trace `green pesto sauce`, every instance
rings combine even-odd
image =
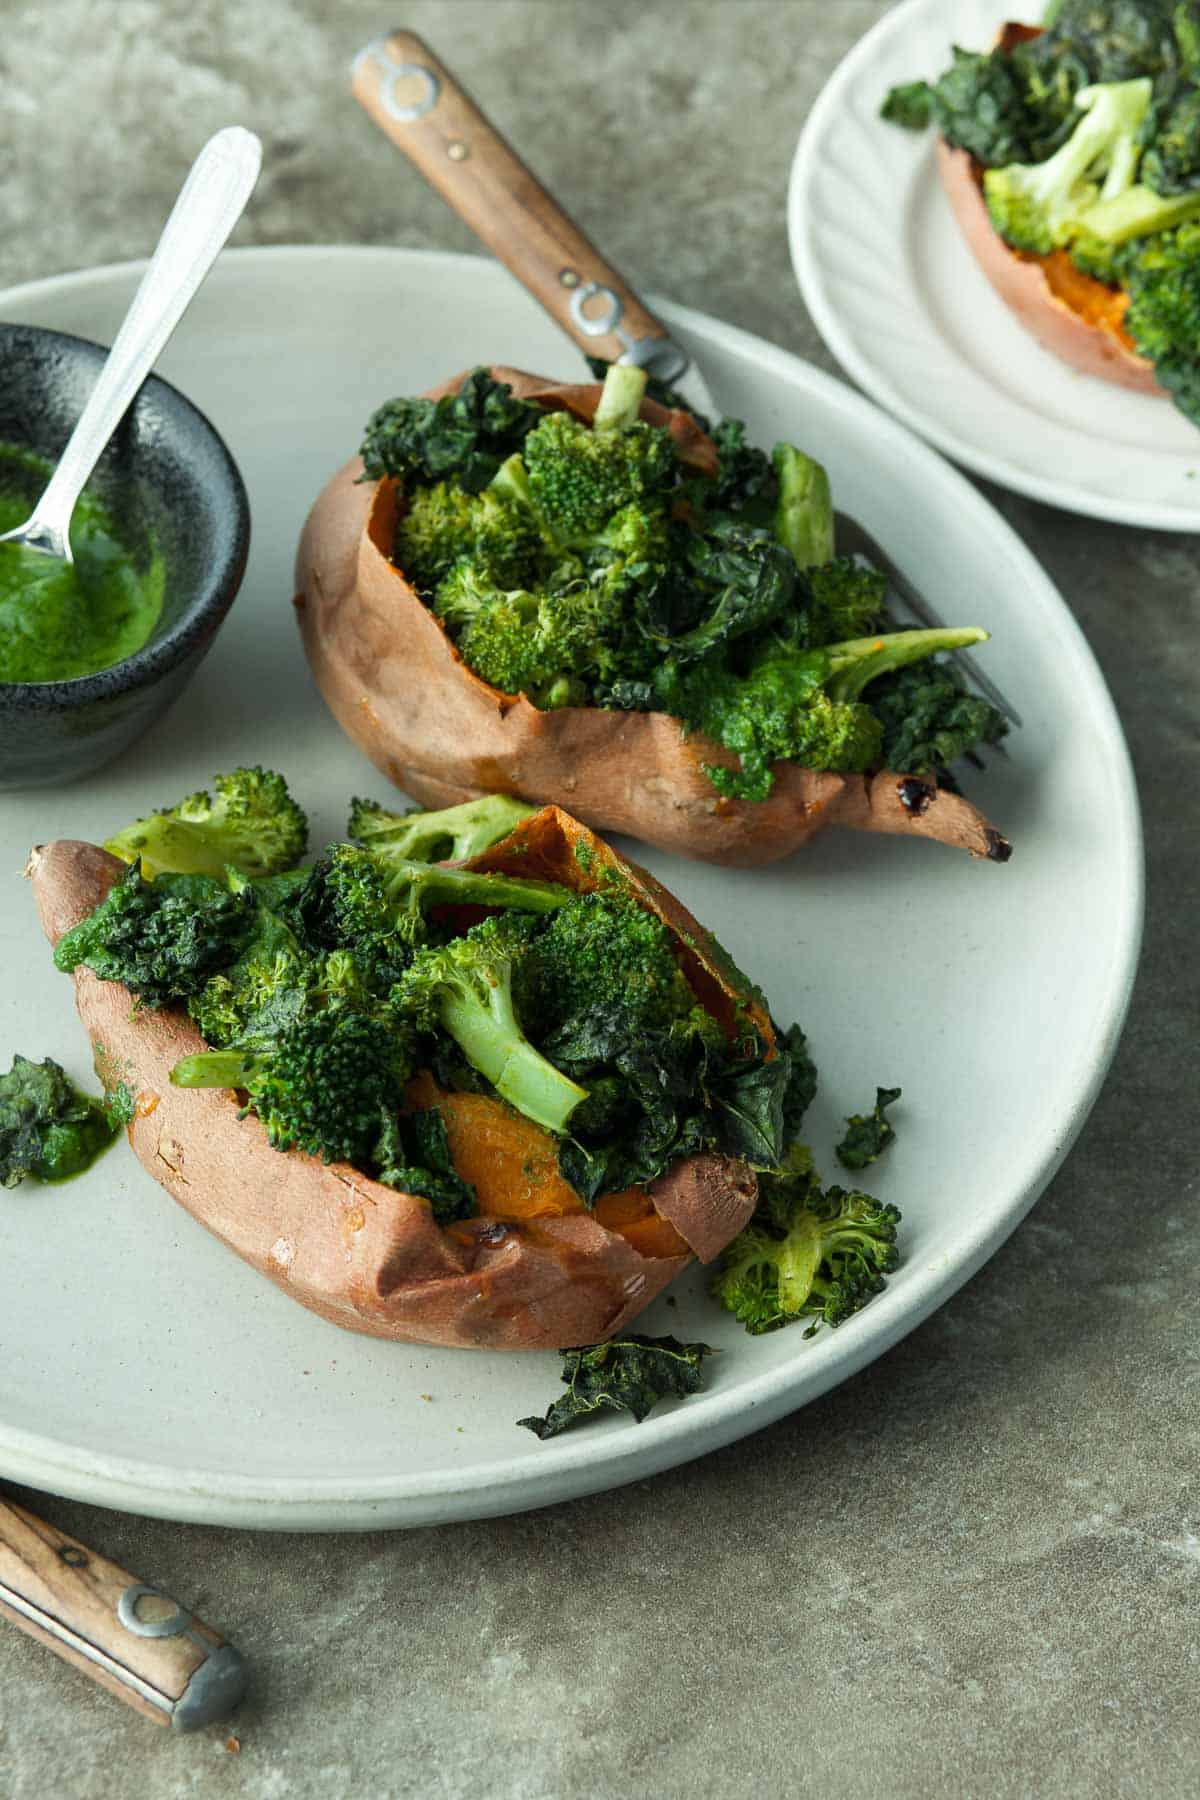
[[[160,558],[154,557],[147,568],[139,568],[119,539],[118,529],[104,504],[85,490],[76,506],[71,525],[72,565],[16,544],[0,544],[0,682],[41,683],[89,675],[127,658],[147,642],[162,612],[165,576]],[[53,465],[26,451],[0,444],[0,533],[20,526],[29,515],[33,500],[49,479]]]

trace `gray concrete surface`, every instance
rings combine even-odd
[[[765,1793],[970,1799],[1193,1797],[1200,1789],[1196,1619],[1200,1587],[1198,1460],[1196,955],[1200,685],[1200,552],[1195,541],[1108,527],[990,492],[1070,598],[1100,657],[1129,730],[1145,807],[1150,873],[1147,951],[1129,1025],[1108,1086],[1075,1152],[1028,1222],[961,1294],[889,1356],[818,1404],[732,1449],[638,1487],[507,1522],[345,1540],[267,1537],[154,1523],[44,1498],[47,1515],[160,1581],[224,1624],[254,1661],[255,1689],[234,1729],[182,1741],[154,1731],[10,1630],[0,1630],[0,1797],[241,1796],[256,1800],[338,1797],[748,1796]],[[794,290],[783,231],[787,165],[804,112],[842,54],[884,9],[881,1],[410,0],[402,19],[429,34],[630,275],[833,367]],[[147,252],[189,153],[208,130],[237,117],[264,134],[268,166],[239,241],[355,240],[471,248],[466,231],[385,153],[341,90],[347,54],[395,16],[370,4],[231,0],[6,0],[0,7],[0,283]]]

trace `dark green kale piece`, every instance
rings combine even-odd
[[[138,999],[151,1007],[166,1007],[198,994],[212,974],[236,960],[248,940],[255,921],[256,903],[250,891],[231,892],[221,881],[206,875],[163,874],[152,882],[145,881],[135,860],[94,911],[61,938],[54,952],[55,967],[67,973],[84,963],[102,980],[123,982]]]
[[[15,1053],[10,1071],[0,1077],[0,1188],[12,1189],[29,1176],[43,1182],[60,1181],[85,1169],[112,1140],[117,1130],[103,1103],[79,1092],[59,1064],[49,1057],[39,1063]]]
[[[458,393],[435,401],[419,398],[397,398],[382,405],[370,419],[362,445],[365,476],[373,481],[389,475],[411,485],[430,484],[452,475],[464,491],[472,495],[483,491],[506,459],[521,448],[527,436],[544,416],[538,405],[515,397],[509,385],[494,380],[485,368],[476,368],[466,377]]]
[[[898,1088],[877,1088],[875,1107],[869,1115],[850,1115],[847,1120],[847,1130],[836,1148],[836,1154],[843,1167],[853,1171],[859,1171],[876,1161],[895,1139],[895,1129],[885,1116],[888,1108],[900,1099],[902,1090]]]
[[[886,768],[916,775],[936,774],[985,745],[997,745],[1009,731],[1008,719],[991,703],[968,691],[956,666],[950,661],[934,660],[902,669],[881,679],[871,688],[871,709],[883,726],[881,761]]]
[[[881,108],[881,118],[914,131],[924,131],[934,122],[934,95],[930,84],[922,79],[896,85],[888,93]]]
[[[716,1352],[704,1343],[684,1343],[671,1336],[656,1338],[631,1333],[625,1337],[563,1353],[562,1378],[569,1390],[552,1403],[544,1417],[532,1416],[516,1421],[544,1441],[602,1409],[628,1412],[640,1424],[664,1398],[685,1398],[703,1388],[702,1361]]]
[[[473,1186],[461,1178],[454,1168],[444,1119],[440,1109],[434,1107],[417,1113],[389,1115],[376,1151],[379,1168],[377,1179],[394,1189],[428,1199],[435,1221],[442,1226],[473,1215],[477,1210],[477,1196]]]

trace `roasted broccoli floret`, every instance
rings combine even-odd
[[[367,478],[398,477],[410,488],[452,477],[465,492],[473,494],[484,490],[504,460],[518,449],[543,415],[535,404],[515,397],[508,385],[494,380],[485,368],[477,368],[465,379],[458,393],[433,401],[421,398],[402,398],[389,401],[372,415],[361,447]]]
[[[1122,257],[1122,278],[1131,296],[1125,323],[1141,352],[1153,360],[1157,377],[1187,416],[1200,426],[1200,219],[1172,231],[1131,244]]]
[[[1016,163],[988,170],[984,180],[984,191],[993,227],[1016,248],[1043,254],[1067,245],[1080,230],[1104,237],[1095,224],[1097,202],[1115,203],[1133,187],[1140,154],[1138,136],[1151,102],[1152,86],[1147,78],[1128,82],[1080,89],[1074,101],[1083,115],[1066,143],[1048,161],[1032,164]]]
[[[547,562],[547,552],[535,521],[526,510],[504,502],[491,486],[478,494],[470,493],[446,480],[413,491],[397,524],[392,557],[412,584],[425,594],[433,591],[460,559],[468,562],[497,587],[510,588],[535,582]]]
[[[630,504],[652,502],[679,482],[679,462],[668,430],[643,423],[637,416],[647,380],[643,371],[614,364],[606,377],[603,395],[591,427],[561,411],[546,413],[524,442],[522,456],[532,502],[555,539],[564,546],[590,542],[618,511]]]
[[[630,1037],[646,1026],[666,1027],[691,1015],[697,1001],[675,958],[671,933],[659,918],[628,897],[605,893],[577,894],[552,915],[518,974],[523,1015],[535,1020],[539,1037],[616,1006],[622,1011]]]
[[[212,974],[236,960],[246,945],[255,924],[255,897],[248,891],[233,892],[211,876],[167,874],[147,883],[136,860],[91,914],[61,938],[54,952],[55,967],[69,973],[83,963],[102,980],[123,982],[137,999],[152,1007],[166,1007],[199,993]]]
[[[295,1021],[271,1036],[184,1058],[171,1070],[171,1081],[181,1087],[217,1087],[245,1090],[250,1109],[260,1118],[271,1144],[282,1151],[294,1147],[327,1161],[342,1160],[370,1168],[386,1122],[402,1102],[403,1083],[413,1071],[405,1040],[388,1018],[338,1003],[322,1004],[308,996]]]
[[[883,1288],[899,1260],[895,1242],[900,1215],[895,1206],[883,1205],[866,1194],[833,1186],[823,1191],[804,1146],[795,1146],[781,1175],[760,1177],[760,1200],[753,1219],[722,1253],[711,1292],[754,1335],[770,1331],[804,1317],[811,1320],[807,1336],[821,1324],[840,1325]]]
[[[553,590],[497,592],[485,586],[471,565],[461,564],[439,588],[434,604],[439,614],[455,632],[457,648],[470,668],[492,686],[508,694],[523,693],[544,711],[586,702],[588,675],[601,676],[612,667],[617,645],[629,627],[627,597],[615,564],[589,580],[582,569],[567,573],[564,585]]]
[[[385,862],[396,859],[426,863],[469,860],[507,836],[537,809],[505,794],[489,794],[478,799],[440,810],[397,813],[370,799],[353,799],[346,834]]]
[[[164,871],[220,876],[230,864],[251,877],[268,876],[293,868],[306,852],[308,828],[306,816],[290,795],[282,775],[252,766],[214,777],[214,795],[201,791],[168,808],[141,819],[106,841],[105,849],[129,863],[139,858],[143,874],[149,879]]]
[[[586,1091],[564,1075],[534,1048],[524,1033],[513,1001],[513,971],[529,953],[532,939],[529,916],[507,914],[487,919],[445,944],[420,949],[391,993],[396,1010],[426,1030],[444,1029],[455,1039],[470,1064],[515,1108],[550,1131],[561,1134],[577,1106],[587,1097]]]
[[[797,632],[797,642],[812,647],[863,637],[880,630],[884,622],[887,579],[880,571],[852,557],[842,556],[805,570],[809,598],[807,609],[797,611],[804,628]]]
[[[895,1139],[896,1131],[886,1116],[887,1111],[901,1096],[901,1088],[877,1088],[874,1110],[868,1115],[852,1115],[847,1118],[847,1129],[836,1149],[836,1154],[843,1167],[856,1172],[876,1161]]]
[[[9,1073],[0,1076],[0,1188],[11,1189],[28,1177],[47,1182],[61,1180],[84,1170],[112,1140],[117,1129],[102,1103],[79,1092],[59,1064],[47,1057],[40,1064],[16,1053]]]

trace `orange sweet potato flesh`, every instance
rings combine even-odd
[[[467,1096],[454,1096],[447,1133],[478,1133],[505,1173],[503,1196],[490,1212],[486,1204],[494,1174],[481,1181],[481,1214],[442,1230],[424,1199],[388,1189],[349,1166],[273,1149],[253,1115],[241,1120],[231,1091],[175,1089],[168,1078],[176,1061],[205,1047],[186,1013],[135,1008],[128,990],[80,968],[75,975],[77,1005],[105,1085],[125,1081],[136,1098],[128,1138],[142,1165],[203,1225],[298,1302],[344,1328],[390,1339],[469,1348],[543,1350],[596,1341],[623,1329],[695,1255],[708,1261],[739,1231],[754,1209],[757,1179],[744,1163],[713,1154],[684,1159],[644,1190],[603,1197],[589,1214],[556,1174],[544,1135],[494,1100],[482,1119]],[[680,962],[701,999],[731,1027],[739,994],[737,980],[690,915],[650,877],[622,860],[577,822],[552,808],[534,815],[472,866],[542,874],[581,890],[608,878],[623,881],[678,934]],[[93,844],[62,839],[32,851],[28,871],[45,933],[52,944],[96,906],[125,866]],[[751,996],[741,1012],[774,1048],[769,1022]],[[426,1106],[439,1096],[426,1076],[410,1087],[409,1104]],[[533,1174],[518,1186],[510,1176],[518,1156],[532,1160]]]
[[[1047,349],[1078,371],[1139,392],[1162,395],[1151,362],[1139,354],[1124,325],[1129,296],[1080,271],[1063,250],[1043,256],[1014,249],[992,228],[983,189],[983,168],[969,153],[939,141],[936,149],[939,174],[958,227],[989,282],[1028,332]],[[1040,34],[1037,28],[1008,23],[997,38],[997,47],[1005,50]]]
[[[828,824],[939,840],[993,860],[1006,861],[1010,846],[980,812],[963,798],[889,770],[869,775],[821,773],[780,762],[771,796],[759,804],[720,797],[704,772],[706,762],[736,766],[737,758],[701,734],[687,734],[669,715],[583,707],[541,712],[525,698],[496,691],[467,668],[441,624],[390,559],[398,501],[394,482],[362,483],[362,462],[356,457],[330,480],[309,514],[298,548],[295,604],[307,656],[323,696],[346,733],[392,782],[426,806],[443,806],[495,791],[562,806],[600,831],[624,833],[694,860],[747,867],[787,858]],[[501,365],[491,372],[523,396],[590,421],[601,391],[599,384],[562,384]],[[685,463],[712,472],[714,448],[688,416],[646,403],[642,417],[671,429]],[[461,375],[431,392],[454,391]]]

